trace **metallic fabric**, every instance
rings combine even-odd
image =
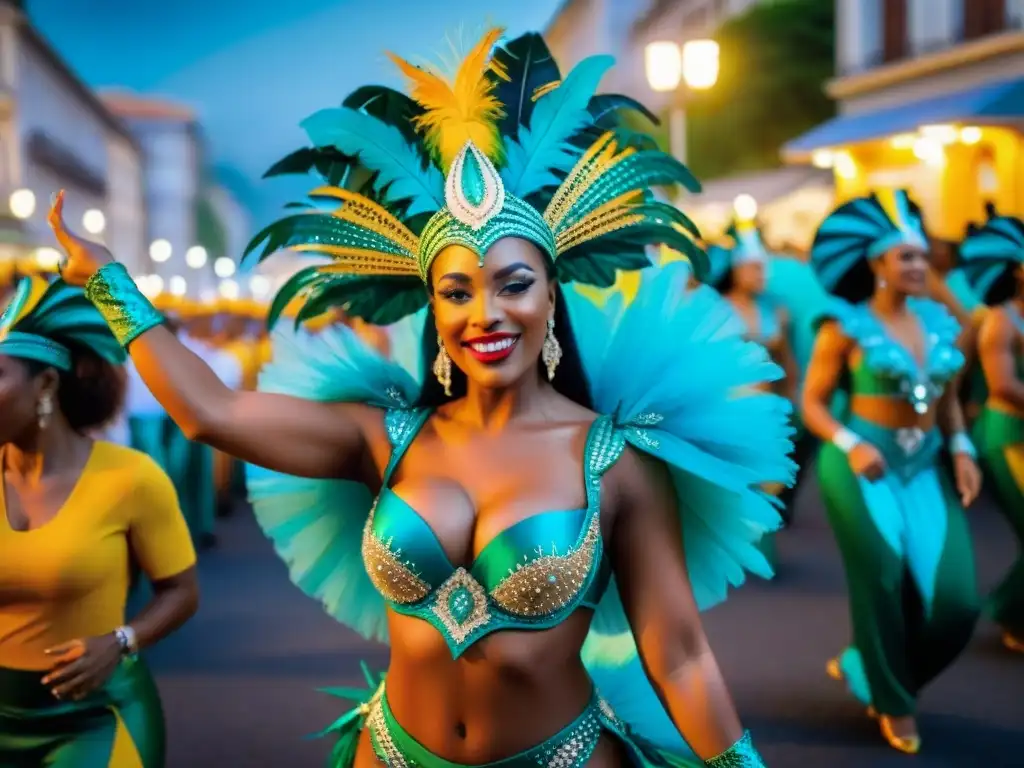
[[[753,745],[750,732],[746,731],[740,740],[727,750],[719,755],[704,762],[710,768],[764,768],[765,763]]]
[[[164,317],[141,292],[124,266],[116,261],[102,266],[86,283],[85,294],[103,316],[112,332],[122,347],[126,348],[140,335],[164,322]]]

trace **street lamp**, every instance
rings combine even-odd
[[[84,229],[90,234],[95,235],[99,235],[104,231],[106,224],[105,216],[102,211],[95,209],[89,209],[83,215],[82,224]]]
[[[19,189],[10,194],[9,201],[9,207],[13,216],[22,220],[30,218],[36,210],[36,197],[33,191],[29,189]]]
[[[235,265],[231,258],[227,257],[219,257],[214,263],[214,271],[217,277],[224,278],[230,278],[235,272]]]
[[[758,205],[756,199],[748,194],[744,193],[737,196],[734,201],[734,210],[738,218],[745,221],[752,221],[757,216],[758,210]]]
[[[671,107],[669,125],[670,152],[682,162],[686,162],[686,121],[685,110],[687,93],[691,91],[708,90],[716,84],[719,72],[719,47],[716,41],[708,39],[688,41],[681,47],[673,41],[658,41],[648,44],[645,49],[645,68],[648,81],[653,91],[665,93],[674,93],[676,97]]]
[[[149,247],[149,255],[153,262],[160,263],[166,262],[171,258],[172,252],[172,245],[167,239],[157,239],[152,242]]]
[[[206,249],[200,245],[195,245],[188,248],[185,255],[186,265],[193,269],[201,269],[207,264],[208,256]]]

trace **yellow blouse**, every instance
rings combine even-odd
[[[195,565],[196,557],[189,531],[180,510],[173,485],[164,472],[145,454],[107,442],[96,442],[83,472],[63,507],[48,523],[29,531],[14,531],[9,524],[3,485],[0,481],[0,667],[37,670],[49,667],[43,650],[73,639],[107,634],[123,623],[133,564],[154,580],[172,577]]]

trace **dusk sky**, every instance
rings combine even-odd
[[[136,0],[31,0],[26,4],[35,23],[80,76],[92,86],[122,86],[145,93],[166,96],[191,105],[199,112],[213,163],[243,175],[254,188],[246,191],[243,183],[232,183],[261,220],[274,213],[277,205],[309,185],[257,181],[273,161],[306,143],[298,122],[318,109],[338,104],[351,90],[365,83],[401,84],[383,51],[392,50],[408,58],[433,58],[446,50],[445,36],[472,38],[490,23],[506,25],[510,35],[545,27],[561,0],[372,0],[357,2],[350,0],[177,0],[168,4]]]

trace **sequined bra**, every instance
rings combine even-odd
[[[922,365],[911,351],[893,337],[868,304],[847,305],[831,314],[839,320],[844,333],[857,344],[861,351],[861,359],[850,369],[850,389],[852,394],[891,396],[905,398],[919,414],[927,413],[935,401],[941,397],[948,383],[964,365],[965,358],[956,345],[960,327],[955,318],[940,304],[928,299],[908,299],[907,308],[918,318],[924,337],[924,359]]]
[[[394,410],[386,412],[387,430],[393,451],[383,479],[383,486],[363,531],[362,556],[370,580],[394,611],[428,621],[444,636],[454,659],[479,639],[498,630],[540,630],[556,626],[579,607],[595,608],[610,581],[611,569],[604,554],[600,526],[600,479],[621,455],[626,443],[609,418],[601,415],[591,426],[586,443],[584,469],[587,506],[579,510],[545,512],[527,517],[496,535],[467,567],[452,565],[428,523],[387,486],[395,467],[429,416],[429,408],[410,411]]]

